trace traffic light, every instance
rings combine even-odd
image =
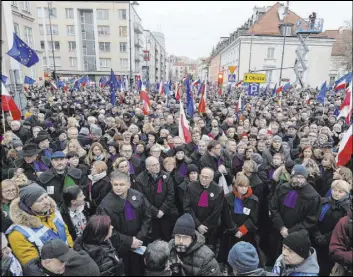
[[[223,76],[224,78],[223,73],[219,73],[218,76],[218,85],[222,85],[223,83]]]

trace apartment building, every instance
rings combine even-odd
[[[42,62],[43,72],[53,72],[55,63],[56,73],[61,76],[89,75],[92,80],[98,81],[100,77],[110,74],[111,67],[115,74],[128,77],[130,73],[130,63],[131,67],[132,79],[140,73],[141,63],[143,59],[143,48],[141,19],[137,13],[135,7],[136,2],[122,1],[36,1],[37,27],[39,31],[39,39],[40,49],[44,52]]]
[[[166,80],[166,52],[164,46],[166,42],[163,42],[164,34],[162,37],[161,32],[159,38],[155,38],[155,33],[148,30],[144,30],[144,60],[142,64],[142,76],[143,80],[149,79],[150,84],[154,84],[159,82],[162,80]]]

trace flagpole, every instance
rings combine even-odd
[[[17,94],[17,92],[16,83],[14,70],[10,70],[11,74],[12,72],[13,78],[14,86],[15,94],[15,98]],[[23,111],[22,104],[21,97],[22,96],[18,95],[20,104],[21,111],[21,115]]]

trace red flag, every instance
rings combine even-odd
[[[143,102],[143,107],[142,109],[145,115],[148,115],[150,110],[150,101],[144,85],[143,85],[141,89],[140,96],[140,98]]]
[[[340,113],[338,117],[338,118],[343,117],[346,119],[346,124],[350,124],[353,110],[352,90],[352,82],[351,82],[346,94],[345,98],[341,105],[340,109]]]
[[[14,120],[20,120],[21,118],[21,111],[20,111],[12,97],[10,96],[6,88],[2,82],[2,94],[1,98],[2,104],[2,110],[5,111],[10,112],[11,115]]]
[[[202,92],[198,108],[198,112],[201,113],[205,113],[206,111],[207,95],[206,87],[206,83],[205,82],[202,86]]]
[[[342,166],[346,165],[349,161],[353,152],[353,146],[352,129],[352,125],[351,123],[350,127],[339,144],[339,149],[338,154],[336,158],[336,161],[338,166]]]
[[[189,128],[189,124],[186,118],[184,110],[182,101],[180,101],[180,108],[179,127],[179,136],[183,141],[186,144],[191,142],[192,140],[192,138],[191,133]]]

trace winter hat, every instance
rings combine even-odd
[[[259,166],[263,163],[263,159],[261,155],[257,153],[253,153],[251,157],[251,161],[252,160]]]
[[[228,257],[228,262],[232,268],[233,269],[237,272],[240,273],[246,273],[251,272],[257,269],[258,269],[259,261],[258,255],[254,246],[247,242],[240,242],[236,244],[235,244],[230,251]]]
[[[303,229],[297,232],[294,232],[290,234],[283,240],[283,244],[285,245],[297,254],[306,260],[309,256],[310,252],[311,244],[307,230]]]
[[[278,141],[282,142],[282,138],[280,136],[276,135],[272,138],[272,142],[277,141]]]
[[[35,183],[33,183],[29,185],[21,188],[19,194],[20,198],[20,202],[22,202],[26,206],[29,208],[31,208],[34,204],[42,195],[47,193],[46,190],[37,184]]]
[[[23,144],[21,140],[16,140],[13,142],[13,146],[14,148],[18,147],[23,146]]]
[[[199,173],[199,169],[198,166],[197,166],[194,164],[189,164],[187,167],[187,174],[188,176],[191,172],[195,172]]]
[[[100,272],[99,268],[95,262],[85,251],[81,251],[79,252],[75,252],[65,265],[65,271],[63,275],[64,276],[99,276]]]
[[[180,145],[180,146],[175,147],[174,151],[175,149],[175,153],[180,152],[184,152],[185,154],[185,146],[184,145]]]
[[[89,133],[89,129],[85,127],[82,127],[79,133],[82,134],[87,135],[88,137]]]
[[[193,237],[195,236],[195,223],[191,215],[187,213],[186,213],[178,219],[174,227],[173,234],[173,235],[177,234],[181,235],[185,235]]]
[[[35,138],[35,142],[38,143],[39,143],[47,139],[49,139],[49,134],[45,131],[39,131],[37,137]]]
[[[96,126],[92,125],[91,132],[92,135],[98,136],[102,136],[102,129],[95,125]]]
[[[292,177],[293,176],[300,175],[306,177],[304,178],[308,178],[308,174],[307,170],[304,166],[300,164],[296,164],[293,168],[291,172]]]

